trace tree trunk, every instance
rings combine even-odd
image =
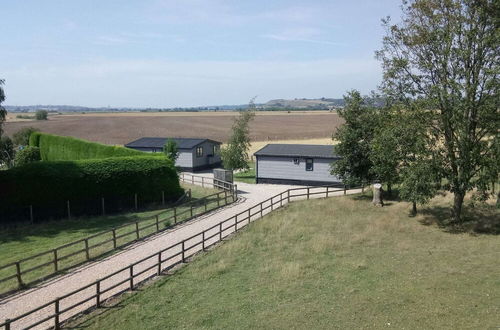
[[[417,207],[416,202],[412,202],[412,215],[416,215],[417,213]]]
[[[373,185],[373,198],[372,203],[376,206],[383,206],[382,193],[382,185],[378,183],[377,183]]]
[[[455,192],[454,195],[453,215],[453,218],[454,222],[458,223],[462,223],[462,219],[461,215],[462,209],[465,193],[461,192]]]
[[[390,197],[392,197],[392,185],[393,184],[389,183],[387,185],[387,195]]]

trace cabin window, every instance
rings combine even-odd
[[[196,150],[196,157],[202,157],[203,155],[203,147],[197,147]]]
[[[299,165],[300,163],[300,162],[299,158],[295,158],[294,157],[293,162],[295,165]]]
[[[218,145],[213,145],[213,151],[212,149],[213,153],[214,156],[218,154]]]
[[[313,159],[311,158],[307,158],[306,161],[306,171],[313,171]]]

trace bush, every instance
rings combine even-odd
[[[137,194],[139,205],[145,205],[161,201],[163,190],[166,200],[175,200],[183,194],[183,190],[180,186],[176,170],[173,163],[164,157],[148,156],[139,157],[122,157],[93,160],[67,161],[46,161],[30,163],[23,166],[0,172],[0,218],[2,222],[25,221],[29,219],[29,206],[32,205],[35,222],[51,219],[67,217],[66,203],[70,200],[72,216],[100,214],[101,210],[101,198],[105,198],[105,205],[106,213],[110,213],[134,208],[134,195]]]
[[[1,136],[0,139],[0,167],[5,166],[10,167],[14,158],[15,153],[14,149],[14,145],[11,139],[7,136]]]
[[[39,129],[32,127],[26,127],[19,130],[15,133],[13,135],[13,141],[15,145],[20,146],[25,146],[29,145],[29,139],[31,134],[39,131]]]
[[[111,146],[79,139],[42,133],[40,132],[35,132],[31,134],[29,141],[30,146],[35,146],[40,148],[41,158],[45,161],[73,160],[94,159],[98,159],[114,157],[137,156],[142,156],[147,155],[143,152],[119,146]]]
[[[17,166],[23,166],[30,163],[41,160],[40,153],[40,151],[38,147],[34,147],[28,146],[18,151],[14,159],[14,165]]]
[[[35,119],[38,120],[47,120],[48,118],[48,111],[44,110],[37,110],[35,114]]]

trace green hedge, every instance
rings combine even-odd
[[[73,160],[92,159],[98,159],[114,157],[140,156],[144,156],[144,152],[119,146],[111,146],[70,137],[60,136],[37,132],[31,134],[29,141],[31,146],[39,147],[42,160],[47,161]]]
[[[163,192],[167,201],[175,200],[181,196],[183,191],[179,184],[178,176],[173,163],[165,157],[145,156],[142,152],[140,157],[121,157],[93,160],[65,161],[44,161],[32,163],[5,171],[0,171],[0,216],[1,222],[8,222],[20,220],[29,220],[29,206],[32,205],[34,216],[36,222],[51,218],[55,219],[67,216],[67,201],[70,201],[72,216],[99,214],[102,210],[101,206],[102,198],[105,198],[105,208],[107,213],[133,209],[135,205],[135,194],[137,194],[139,207],[161,202]]]

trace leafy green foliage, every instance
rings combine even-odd
[[[342,158],[332,163],[332,174],[336,175],[342,179],[345,184],[355,184],[364,181],[371,181],[374,177],[371,171],[373,165],[370,156],[371,144],[377,124],[376,110],[370,103],[363,99],[358,91],[352,90],[344,97],[346,105],[344,109],[339,110],[339,115],[345,120],[345,124],[339,128],[333,136],[334,140],[340,141],[335,147],[335,153]]]
[[[143,152],[119,146],[110,146],[69,137],[58,136],[39,132],[33,132],[30,137],[30,146],[36,146],[40,148],[42,160],[47,161],[72,160],[93,159],[99,159],[113,157],[138,156],[144,156]]]
[[[39,147],[35,147],[27,146],[16,153],[14,160],[14,165],[17,166],[23,166],[30,163],[41,160],[40,151]]]
[[[14,145],[11,139],[7,136],[1,136],[0,139],[0,166],[5,165],[9,168],[11,166],[14,158],[15,153],[14,149]]]
[[[178,148],[177,147],[177,143],[172,139],[168,139],[164,147],[164,152],[167,158],[173,161],[174,163],[174,165],[176,161],[179,156]]]
[[[29,219],[28,206],[32,205],[37,221],[44,220],[50,217],[59,218],[66,216],[65,202],[70,200],[72,215],[85,215],[98,214],[101,210],[101,198],[105,198],[106,206],[106,212],[111,212],[129,209],[134,206],[134,197],[136,193],[141,204],[161,201],[162,190],[167,200],[177,199],[183,192],[179,184],[178,176],[173,163],[164,157],[146,156],[140,157],[121,157],[102,159],[71,161],[44,161],[31,163],[21,167],[15,167],[6,171],[0,171],[0,201],[0,218],[4,220]]]
[[[17,146],[28,146],[29,144],[29,139],[31,134],[39,131],[39,129],[32,127],[24,127],[19,130],[13,134],[13,143]]]
[[[432,167],[432,164],[423,160],[421,161],[415,162],[410,166],[403,168],[401,174],[402,180],[399,189],[399,196],[406,201],[412,202],[413,206],[412,212],[415,214],[417,210],[416,204],[426,204],[430,199],[436,195],[437,189],[435,171]]]
[[[236,169],[249,170],[249,162],[250,158],[248,154],[250,147],[249,124],[254,119],[255,115],[253,100],[251,100],[249,109],[240,111],[239,115],[235,120],[232,127],[232,133],[229,139],[227,146],[221,148],[221,158],[223,162],[224,168],[234,170]]]
[[[389,20],[384,21],[387,31],[383,41],[383,47],[376,55],[382,61],[384,72],[383,91],[390,99],[406,104],[411,111],[415,103],[423,104],[431,117],[426,135],[427,145],[431,147],[432,157],[439,165],[435,168],[448,182],[448,188],[454,195],[453,213],[455,221],[460,222],[464,195],[475,188],[492,193],[494,183],[499,180],[498,155],[499,126],[500,88],[497,77],[500,70],[499,52],[500,36],[498,25],[498,14],[500,10],[500,2],[493,0],[476,1],[462,0],[437,1],[433,0],[413,0],[403,2],[403,15],[401,23],[391,26]]]
[[[35,119],[38,120],[47,120],[48,118],[48,111],[44,110],[37,110],[35,114]]]

